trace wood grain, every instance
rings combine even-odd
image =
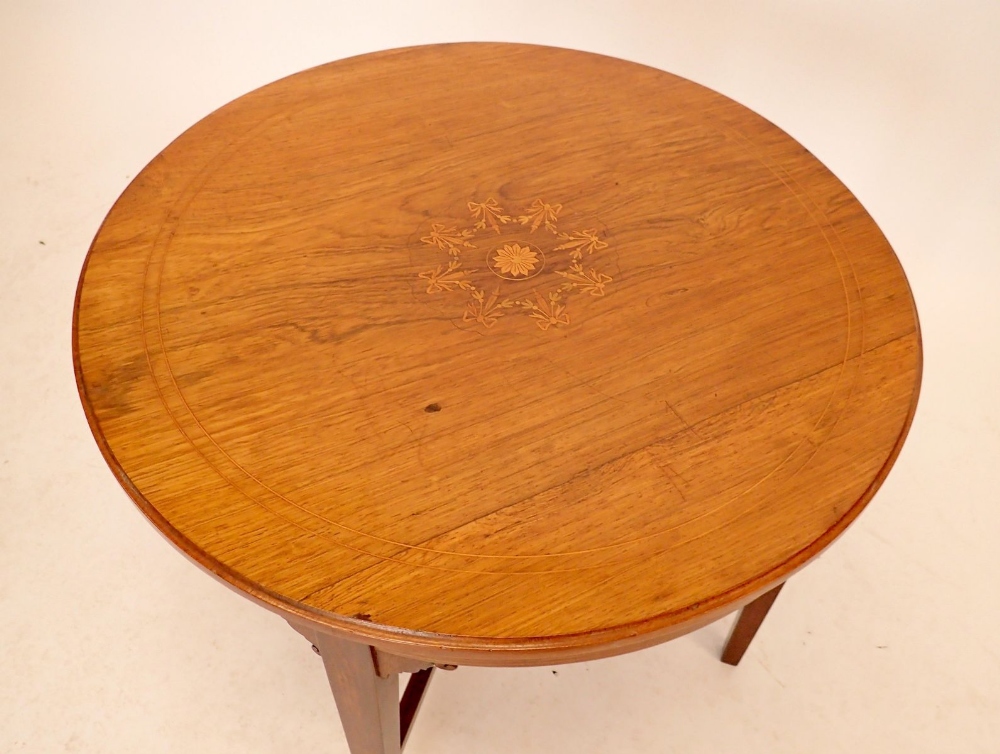
[[[86,259],[75,310],[74,353],[82,402],[101,450],[132,499],[171,541],[215,576],[283,615],[400,655],[436,662],[493,665],[561,662],[626,651],[684,633],[751,601],[815,557],[860,513],[890,470],[911,422],[921,378],[921,347],[914,303],[898,261],[877,226],[845,186],[799,144],[769,122],[719,94],[661,71],[592,54],[523,45],[465,44],[414,48],[358,57],[303,72],[243,96],[199,122],[156,157],[129,186],[105,220]]]

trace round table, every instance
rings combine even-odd
[[[322,655],[353,754],[398,751],[434,666],[551,664],[625,653],[676,637],[743,607],[723,659],[736,664],[785,580],[833,541],[859,514],[888,474],[909,428],[920,386],[921,348],[914,302],[899,262],[874,222],[843,184],[803,147],[768,121],[722,95],[665,72],[612,58],[561,49],[507,44],[457,44],[393,50],[320,66],[258,89],[214,112],[175,140],[134,179],[110,212],[87,255],[75,306],[74,357],[81,400],[100,448],[123,487],[156,528],[202,568],[289,621]],[[415,673],[400,707],[396,703],[400,672]]]

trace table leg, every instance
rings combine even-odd
[[[398,698],[398,674],[393,673],[383,679],[377,674],[371,649],[368,645],[338,639],[326,634],[317,634],[315,644],[322,658],[343,726],[351,754],[399,754],[401,747]]]
[[[434,668],[427,663],[386,654],[368,645],[347,640],[297,624],[290,625],[309,640],[322,659],[336,703],[351,754],[399,754],[410,731]],[[398,694],[400,672],[412,673],[401,701]]]
[[[739,663],[779,593],[783,583],[743,607],[727,641],[721,660],[725,663],[735,666]]]

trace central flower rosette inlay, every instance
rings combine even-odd
[[[594,229],[562,231],[558,226],[562,206],[537,199],[520,214],[508,214],[494,198],[480,202],[468,202],[471,228],[460,224],[432,223],[428,234],[420,238],[420,242],[448,254],[447,263],[438,264],[435,269],[419,273],[419,278],[426,283],[426,294],[461,293],[466,297],[462,320],[492,328],[500,318],[517,314],[526,315],[542,330],[570,325],[568,302],[573,295],[582,294],[600,298],[613,278],[591,266],[593,254],[609,247]]]
[[[491,270],[500,277],[513,280],[531,277],[540,272],[543,264],[540,251],[529,246],[516,243],[510,243],[498,248],[490,255],[489,264]]]

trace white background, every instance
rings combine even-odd
[[[1000,378],[1000,3],[953,0],[748,1],[404,2],[57,2],[0,0],[0,752],[347,752],[319,660],[282,621],[219,585],[181,557],[141,517],[109,473],[91,437],[76,395],[69,349],[74,286],[89,242],[112,203],[136,172],[182,130],[233,97],[305,67],[382,48],[457,40],[523,41],[601,52],[663,68],[720,91],[776,122],[820,158],[851,188],[880,225],[905,265],[919,306],[925,345],[924,387],[917,417],[897,466],[867,512],[831,550],[790,582],[738,670],[716,659],[732,619],[651,650],[588,664],[519,670],[466,668],[436,676],[408,749],[411,754],[546,752],[609,753],[1000,752]]]

